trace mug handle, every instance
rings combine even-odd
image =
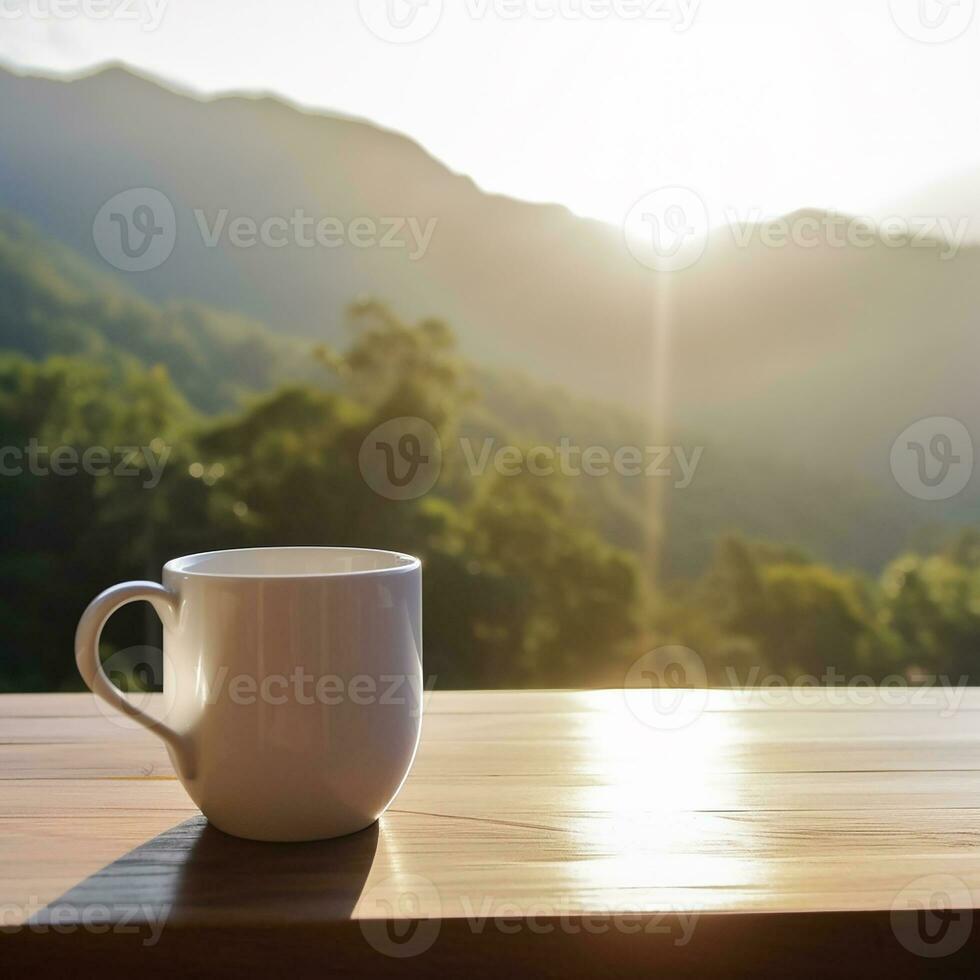
[[[193,778],[192,752],[189,740],[159,720],[146,713],[129,701],[109,679],[102,666],[99,654],[99,640],[105,624],[114,612],[131,601],[147,601],[153,606],[162,622],[168,628],[175,627],[178,619],[179,597],[159,584],[151,581],[132,581],[110,587],[93,599],[81,617],[75,635],[76,662],[83,681],[93,693],[158,736],[173,750],[179,773],[186,778]]]

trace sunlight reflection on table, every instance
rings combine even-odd
[[[443,711],[427,716],[419,760],[399,798],[383,820],[377,855],[355,916],[364,916],[389,907],[437,909],[446,917],[575,912],[821,911],[892,908],[898,897],[926,900],[936,875],[963,881],[958,896],[980,886],[980,874],[963,863],[964,807],[978,798],[970,770],[976,710],[945,718],[935,705],[897,711],[838,704],[828,692],[814,710],[753,693],[689,691],[665,688],[666,704],[637,701],[635,691],[529,692],[500,697],[495,711],[480,711],[481,693],[460,692],[443,696]],[[932,771],[933,756],[953,767]],[[950,798],[960,801],[957,810],[938,806]]]
[[[705,851],[697,811],[724,811],[735,806],[732,781],[718,778],[720,756],[727,742],[734,738],[738,717],[729,712],[694,711],[677,727],[667,730],[651,725],[642,708],[634,713],[636,702],[628,703],[626,692],[606,691],[582,695],[595,710],[582,715],[583,738],[575,743],[583,749],[582,765],[596,774],[595,784],[575,791],[581,795],[576,808],[595,815],[585,825],[585,852],[594,858],[580,865],[582,876],[598,887],[688,887],[746,884],[753,875],[751,863],[734,858],[721,849]],[[658,694],[652,690],[629,692],[630,697]]]

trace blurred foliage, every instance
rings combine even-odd
[[[458,440],[531,448],[572,435],[579,446],[646,445],[652,437],[635,418],[523,378],[476,369],[459,355],[450,326],[434,318],[408,325],[381,304],[366,300],[351,307],[349,344],[310,351],[267,333],[263,327],[204,307],[155,307],[79,261],[70,250],[44,243],[26,226],[0,214],[0,348],[0,447],[135,448],[136,475],[0,475],[0,518],[3,522],[0,690],[79,688],[71,649],[76,618],[95,592],[122,579],[158,579],[163,562],[177,555],[234,547],[300,544],[390,548],[418,554],[424,559],[425,671],[443,687],[620,685],[633,659],[652,647],[678,642],[701,653],[714,685],[754,683],[771,673],[790,680],[834,669],[840,675],[973,676],[980,642],[980,531],[963,531],[946,545],[920,547],[886,561],[881,575],[836,569],[799,548],[722,534],[723,527],[755,528],[759,511],[778,512],[779,536],[795,542],[832,536],[845,526],[839,497],[765,469],[721,465],[713,448],[693,492],[654,490],[650,479],[547,477],[468,472]],[[433,491],[416,500],[391,501],[369,490],[357,465],[362,442],[379,424],[404,415],[432,423],[444,446],[443,470]],[[134,604],[113,617],[105,631],[108,649],[159,643],[159,626],[150,610]],[[652,554],[676,573],[657,581]],[[120,670],[127,678],[133,657],[120,657]],[[137,689],[148,682],[135,675],[125,682]]]
[[[169,452],[157,486],[142,456],[138,475],[7,476],[0,480],[0,510],[7,535],[2,559],[4,632],[0,676],[4,690],[78,687],[71,651],[74,620],[94,592],[120,579],[157,577],[163,561],[175,555],[228,547],[311,544],[392,548],[419,554],[424,558],[426,672],[442,686],[582,686],[620,683],[633,658],[649,647],[679,642],[702,653],[713,684],[748,684],[771,672],[787,679],[821,675],[832,665],[841,677],[971,673],[980,634],[980,532],[965,532],[936,554],[907,554],[890,563],[879,580],[829,568],[795,548],[732,537],[720,541],[712,564],[701,577],[652,592],[636,556],[602,536],[568,476],[465,476],[452,447],[465,407],[480,400],[478,384],[456,352],[450,330],[435,320],[408,326],[374,303],[353,309],[354,340],[343,353],[321,349],[318,360],[337,377],[335,388],[293,384],[256,399],[240,411],[214,419],[194,411],[161,368],[109,367],[83,358],[53,358],[37,363],[11,354],[0,358],[0,422],[5,446],[66,446],[145,447],[152,457]],[[416,500],[392,501],[367,490],[358,467],[360,444],[377,425],[400,414],[432,419],[448,450],[444,475],[433,491]],[[110,640],[152,641],[152,617],[127,609],[110,624]]]
[[[353,310],[357,338],[342,355],[321,351],[321,360],[341,376],[339,391],[292,385],[258,399],[237,414],[214,420],[196,415],[161,370],[128,368],[120,381],[108,369],[77,358],[34,363],[9,355],[0,363],[0,415],[5,446],[75,446],[172,446],[159,486],[150,489],[140,477],[23,475],[0,480],[0,505],[9,535],[4,557],[6,631],[0,661],[4,687],[18,689],[78,686],[70,650],[74,619],[96,590],[124,578],[155,578],[163,561],[175,555],[229,547],[301,544],[394,548],[424,557],[426,672],[444,686],[590,683],[632,649],[640,625],[643,589],[637,561],[576,519],[573,498],[558,480],[500,477],[463,482],[446,463],[452,499],[436,490],[417,500],[391,501],[368,490],[358,467],[358,453],[367,434],[394,415],[430,418],[448,444],[462,406],[475,395],[448,328],[432,320],[408,327],[370,303]],[[113,635],[124,635],[113,620]]]
[[[861,675],[877,680],[898,675],[911,682],[942,675],[955,684],[963,676],[980,683],[980,532],[971,528],[960,532],[935,555],[905,554],[889,563],[879,578],[839,571],[814,561],[797,550],[730,536],[719,543],[711,568],[697,582],[675,586],[658,598],[655,618],[658,643],[677,642],[696,649],[706,661],[711,682],[724,687],[758,683],[771,674],[789,683],[813,676],[822,682],[842,683]]]

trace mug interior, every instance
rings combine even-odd
[[[210,552],[176,558],[166,564],[164,569],[183,574],[228,577],[288,577],[342,575],[406,570],[421,565],[417,558],[401,553],[367,549],[324,547],[282,547],[245,549]]]

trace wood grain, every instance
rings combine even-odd
[[[99,964],[111,949],[116,967],[153,972],[208,952],[211,939],[249,936],[251,954],[221,961],[229,975],[292,944],[319,962],[329,946],[337,969],[403,967],[458,966],[480,951],[508,949],[521,962],[578,974],[600,954],[650,969],[639,950],[648,949],[659,964],[696,975],[736,965],[712,947],[726,941],[746,971],[760,967],[753,943],[770,944],[784,968],[821,955],[814,938],[835,931],[867,944],[863,975],[882,969],[920,975],[940,963],[953,973],[978,952],[972,920],[956,940],[980,893],[980,691],[908,693],[864,692],[808,692],[690,695],[690,723],[673,731],[632,712],[622,692],[438,692],[427,701],[422,743],[412,775],[379,826],[344,840],[300,845],[268,845],[236,840],[208,827],[179,784],[161,743],[85,695],[21,695],[0,697],[0,874],[1,950],[28,966],[38,956]],[[900,941],[906,909],[945,890],[961,914],[942,957],[915,955]],[[398,921],[439,931],[424,953],[406,960],[379,953],[375,946],[410,935],[384,932]],[[103,916],[107,931],[81,927],[88,915]],[[582,922],[607,923],[606,931],[583,932]]]

